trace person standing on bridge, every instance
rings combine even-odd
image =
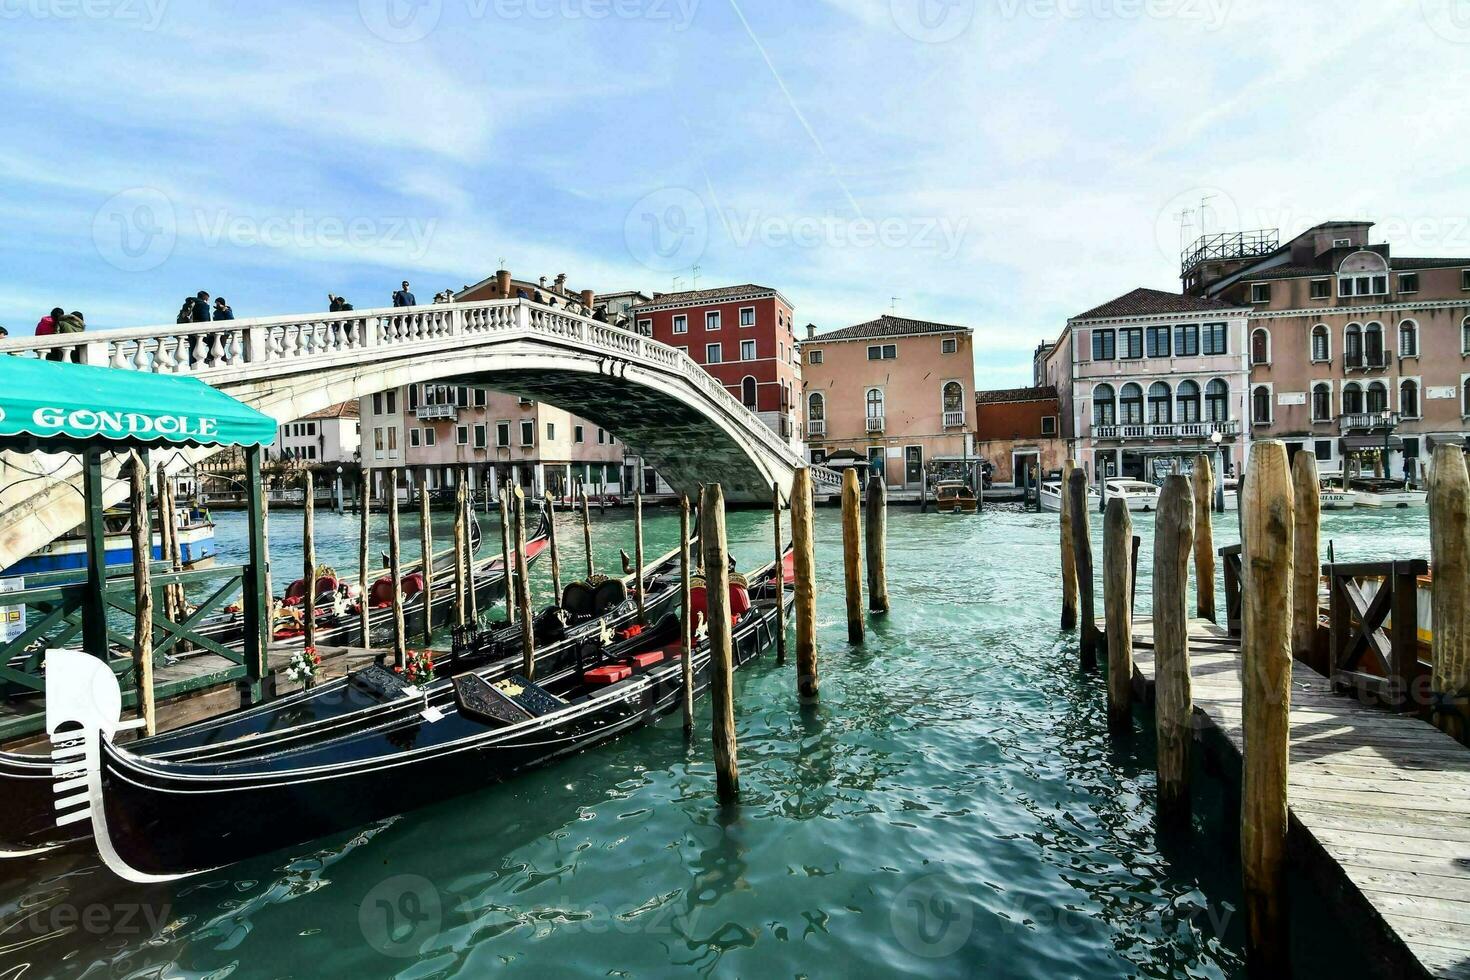
[[[329,312],[339,312],[354,311],[354,306],[343,297],[329,293]]]
[[[193,311],[193,322],[211,322],[210,301],[210,297],[207,292],[201,290],[196,295]]]
[[[216,297],[213,312],[213,320],[217,321],[230,320],[234,320],[234,315],[232,309],[228,304],[224,297]]]
[[[41,318],[38,322],[35,331],[35,336],[42,336],[53,335],[56,331],[56,324],[64,315],[64,310],[58,307],[53,309],[50,314]]]
[[[393,294],[393,307],[409,307],[417,305],[416,298],[410,290],[410,283],[406,280],[401,283],[401,289]]]

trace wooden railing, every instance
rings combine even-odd
[[[1356,563],[1328,563],[1321,569],[1328,580],[1330,598],[1328,675],[1334,687],[1398,710],[1420,709],[1413,696],[1416,683],[1430,668],[1418,658],[1418,577],[1428,572],[1427,562],[1418,559]]]

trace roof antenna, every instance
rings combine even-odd
[[[1206,229],[1205,225],[1207,216],[1207,205],[1209,200],[1213,199],[1217,195],[1213,194],[1206,194],[1201,197],[1199,212],[1200,216],[1200,229],[1202,238],[1206,233]]]
[[[895,296],[890,296],[890,315],[896,314],[896,303],[902,298]]]
[[[1190,224],[1189,217],[1194,213],[1192,209],[1183,209],[1176,215],[1179,225],[1179,247],[1181,255],[1185,249],[1187,233],[1186,230]]]
[[[699,264],[693,264],[691,271],[692,287],[694,290],[698,290],[698,283],[700,268]]]

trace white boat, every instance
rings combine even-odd
[[[1106,499],[1110,501],[1116,497],[1124,500],[1129,511],[1154,511],[1158,508],[1159,487],[1153,484],[1138,480],[1123,478],[1115,478],[1105,481]]]
[[[1351,485],[1356,497],[1356,505],[1365,507],[1387,509],[1425,506],[1427,498],[1427,491],[1413,489],[1405,482],[1382,479],[1358,479],[1352,481]]]
[[[1229,477],[1224,480],[1224,509],[1227,511],[1233,511],[1238,509],[1238,480],[1233,477]]]
[[[1321,510],[1351,510],[1357,505],[1358,494],[1350,489],[1325,482],[1321,484],[1319,497]]]
[[[1042,482],[1039,491],[1040,506],[1044,510],[1059,513],[1061,508],[1061,480],[1052,480]],[[1090,484],[1087,488],[1087,505],[1089,510],[1096,510],[1098,501],[1098,493]]]

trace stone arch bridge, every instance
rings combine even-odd
[[[683,352],[622,329],[571,312],[520,299],[155,327],[0,341],[0,355],[51,356],[73,362],[196,377],[285,423],[338,403],[405,384],[453,380],[536,399],[582,416],[616,434],[681,492],[693,493],[700,482],[721,482],[732,499],[768,499],[773,483],[785,493],[804,458]],[[81,522],[80,467],[72,456],[0,454],[0,569],[10,565]],[[212,454],[210,449],[170,451],[164,463],[171,472],[184,469]],[[813,473],[818,493],[836,490],[837,475],[818,466]],[[108,505],[126,499],[126,484],[109,478],[103,492]]]

